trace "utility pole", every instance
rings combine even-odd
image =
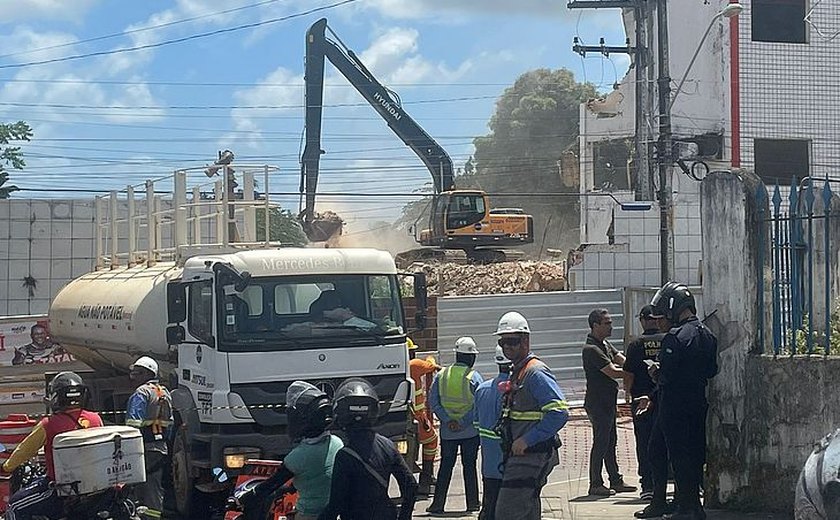
[[[652,91],[650,49],[652,45],[649,41],[650,33],[647,26],[649,14],[648,3],[640,0],[634,8],[636,52],[633,63],[635,84],[635,108],[634,119],[635,127],[633,169],[635,180],[634,188],[636,200],[650,201],[654,199],[653,178],[650,164],[652,133],[650,129],[650,115],[652,111]]]
[[[659,179],[660,233],[660,263],[661,283],[664,284],[672,280],[674,269],[674,247],[673,230],[671,225],[672,209],[672,167],[673,161],[670,110],[670,85],[667,0],[657,0],[658,80],[659,124],[659,132],[657,156]]]
[[[649,34],[647,23],[649,12],[647,0],[572,0],[567,5],[568,9],[616,8],[633,9],[635,22],[635,45],[631,46],[629,40],[624,47],[605,46],[603,38],[598,46],[580,46],[576,37],[574,42],[573,51],[585,57],[587,52],[598,53],[608,57],[610,53],[622,53],[631,55],[635,79],[635,126],[633,168],[635,199],[647,201],[654,199],[653,180],[651,168],[651,144],[653,138],[649,115],[653,112],[652,101],[652,78],[650,74],[651,68]]]

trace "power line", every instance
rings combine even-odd
[[[281,17],[211,31],[149,44],[135,46],[68,56],[56,58],[13,64],[0,65],[0,69],[16,69],[47,64],[70,61],[94,57],[118,54],[161,47],[165,46],[219,35],[273,24],[310,15],[319,12],[354,3],[359,0],[341,0],[341,1]]]
[[[72,104],[46,103],[0,102],[0,106],[7,106],[27,108],[51,108],[97,110],[105,109],[110,110],[220,110],[229,110],[233,109],[242,110],[294,109],[302,109],[307,107],[299,104],[289,105],[151,105],[119,106]],[[402,105],[427,104],[495,99],[499,97],[495,95],[488,96],[476,96],[445,98],[441,98],[422,100],[404,101]],[[367,107],[369,103],[338,103],[334,104],[322,104],[320,108],[339,107]]]
[[[267,4],[274,3],[281,0],[264,0],[264,1],[216,12],[159,24],[90,38],[81,40],[21,51],[0,55],[0,59],[50,50],[110,39],[124,36],[182,24],[198,20],[209,18],[253,8],[260,7]],[[41,80],[47,82],[56,82],[53,80]]]
[[[212,87],[255,87],[254,82],[191,82],[160,80],[137,81],[119,80],[64,79],[59,78],[53,79],[19,78],[0,78],[1,83],[24,83],[73,84],[132,85],[142,84],[156,86]],[[435,82],[433,83],[389,83],[389,87],[504,87],[511,87],[510,83],[470,82]],[[299,87],[303,85],[299,82],[289,83],[260,82],[259,86],[270,87]],[[340,88],[355,89],[354,85],[341,83],[336,85],[331,84],[329,88]],[[553,85],[561,86],[560,82]],[[552,85],[550,82],[543,85]]]

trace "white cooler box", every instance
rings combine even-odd
[[[53,455],[56,478],[56,487],[59,495],[89,494],[108,489],[118,484],[132,484],[146,482],[143,438],[138,429],[126,426],[105,426],[66,432],[56,436],[53,443]]]

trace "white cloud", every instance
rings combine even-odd
[[[13,81],[3,82],[0,92],[0,101],[32,104],[61,105],[81,105],[103,107],[102,110],[91,111],[80,109],[53,109],[46,107],[28,110],[32,118],[47,117],[53,120],[71,121],[75,119],[89,118],[123,122],[155,120],[147,115],[163,117],[163,110],[143,112],[143,118],[137,117],[139,111],[121,110],[107,111],[107,107],[148,106],[161,106],[160,102],[156,101],[148,85],[140,77],[130,78],[137,82],[127,86],[108,86],[86,80],[102,76],[112,64],[104,60],[95,60],[83,66],[73,62],[57,63],[46,66],[35,66],[18,69]],[[10,35],[0,35],[10,48],[22,51],[47,47],[79,40],[75,35],[62,32],[38,32],[26,26],[18,26]],[[65,55],[67,48],[38,51],[14,57],[19,62],[48,59]],[[13,112],[20,113],[20,110],[5,110],[7,114]]]
[[[433,83],[451,83],[468,73],[472,66],[471,60],[465,61],[453,69],[442,63],[433,63],[419,53],[419,33],[416,29],[395,27],[387,30],[376,38],[369,47],[359,54],[361,60],[369,70],[373,72],[381,83],[411,84],[424,82]]]
[[[406,84],[425,82],[451,82],[465,75],[472,67],[471,61],[467,61],[452,69],[441,63],[433,63],[419,53],[419,33],[416,29],[396,27],[386,30],[373,40],[369,46],[358,54],[361,60],[380,82],[386,85],[395,83]],[[237,105],[284,105],[295,106],[302,105],[304,96],[304,84],[303,75],[294,73],[284,67],[280,67],[258,82],[256,87],[238,90],[233,94]],[[325,70],[324,105],[359,103],[361,99],[345,78],[330,65]],[[252,132],[251,136],[244,141],[250,148],[258,149],[258,141],[262,138],[261,129],[266,123],[266,119],[255,119],[254,115],[266,115],[266,111],[239,109],[232,109],[231,113],[234,129]],[[242,138],[230,133],[224,137],[226,143]],[[296,108],[289,111],[282,110],[283,114],[300,114],[303,110]],[[370,113],[368,106],[350,110]],[[269,114],[281,112],[273,109]],[[297,128],[304,121],[302,116]]]
[[[20,63],[24,62],[46,60],[65,56],[67,52],[67,47],[26,52],[32,50],[41,49],[74,42],[78,40],[75,35],[63,32],[38,32],[25,25],[21,25],[14,28],[12,33],[3,37],[3,50],[0,54],[10,54],[8,60]]]
[[[233,95],[236,104],[243,106],[271,106],[284,105],[293,106],[302,104],[303,86],[303,75],[294,73],[283,67],[279,67],[259,82],[255,87],[236,90]],[[241,133],[230,133],[225,135],[220,142],[220,146],[229,146],[235,142],[240,142],[255,150],[259,148],[258,143],[262,137],[261,128],[263,119],[255,119],[254,116],[262,116],[281,113],[279,110],[261,110],[237,108],[230,111],[234,130],[241,132],[250,132],[249,136],[243,138]],[[293,109],[282,113],[300,113],[300,109]]]
[[[129,43],[117,45],[114,48],[142,46],[162,41],[172,36],[196,32],[196,27],[206,30],[210,27],[229,25],[236,19],[239,12],[206,16],[243,5],[240,0],[217,0],[210,2],[199,0],[178,0],[174,7],[153,13],[145,21],[129,25],[125,30],[126,32],[135,31],[127,35]],[[151,61],[154,55],[154,48],[111,55],[106,58],[109,64],[108,70],[113,74],[139,68]],[[192,22],[172,24],[178,21],[196,18],[203,17]]]
[[[0,3],[0,20],[6,23],[27,20],[44,19],[81,21],[86,13],[99,1],[96,0],[5,0]]]

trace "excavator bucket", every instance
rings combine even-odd
[[[339,215],[333,212],[328,211],[323,213],[315,213],[311,222],[302,221],[301,223],[303,230],[307,237],[311,242],[325,242],[342,234],[344,222]]]

